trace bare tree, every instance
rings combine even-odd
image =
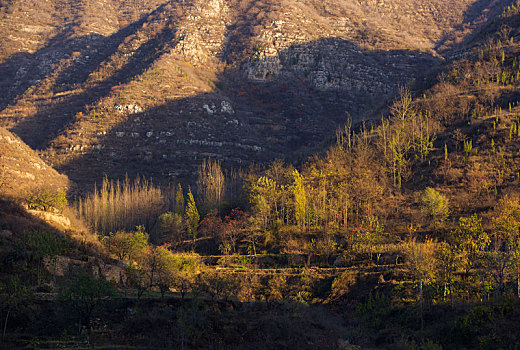
[[[222,201],[224,192],[225,180],[221,167],[220,161],[214,160],[204,160],[199,168],[199,174],[197,182],[197,188],[198,200],[204,213],[208,212],[213,208],[219,208]]]

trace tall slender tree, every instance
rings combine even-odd
[[[298,226],[305,231],[307,219],[307,199],[305,191],[304,183],[303,182],[303,178],[297,170],[293,170],[294,183],[293,190],[295,210],[295,216]]]
[[[185,203],[183,191],[182,187],[180,183],[178,183],[175,195],[175,213],[181,216],[184,216],[185,207]]]
[[[187,204],[185,211],[185,217],[188,234],[192,237],[193,243],[193,247],[195,247],[195,242],[197,235],[197,231],[200,217],[190,186],[188,192]]]

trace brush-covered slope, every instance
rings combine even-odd
[[[29,147],[19,138],[4,128],[0,127],[0,195],[20,199],[24,199],[30,191],[46,188],[55,191],[67,191],[70,185],[68,178],[64,175],[60,174],[41,159],[36,152]]]
[[[204,157],[220,158],[228,167],[267,161],[277,157],[296,159],[319,150],[349,114],[356,120],[377,117],[386,100],[394,96],[398,86],[421,78],[426,71],[443,61],[443,57],[508,5],[510,1],[468,0],[447,3],[440,0],[403,1],[307,0],[303,1],[201,0],[179,1],[37,1],[9,0],[2,4],[0,86],[5,92],[0,100],[0,123],[17,134],[32,147],[40,150],[46,160],[79,184],[89,184],[106,174],[115,177],[138,172],[164,181],[190,175]]]

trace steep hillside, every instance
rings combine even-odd
[[[441,55],[460,44],[468,33],[473,33],[505,7],[510,1],[466,0],[448,4],[439,0],[405,1],[287,1],[218,0],[206,1],[90,1],[44,2],[7,1],[2,8],[2,47],[0,71],[0,87],[6,92],[0,101],[0,123],[17,134],[55,167],[80,184],[91,184],[107,173],[112,177],[140,173],[165,181],[190,175],[203,158],[213,157],[223,160],[226,166],[240,166],[252,162],[263,162],[276,158],[298,159],[319,150],[349,114],[356,120],[376,117],[387,100],[395,95],[398,86],[413,81],[444,60]],[[28,26],[23,18],[29,18],[33,22]]]
[[[18,137],[5,129],[0,127],[0,195],[24,200],[29,191],[41,188],[46,188],[56,191],[58,190],[67,191],[70,185],[67,177],[59,173],[49,166],[29,147]]]

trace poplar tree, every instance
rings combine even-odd
[[[175,214],[177,214],[181,216],[181,217],[184,216],[185,203],[182,186],[179,182],[178,184],[175,196]]]
[[[185,211],[185,217],[188,234],[192,237],[194,246],[195,244],[195,240],[197,235],[197,231],[198,225],[200,218],[199,212],[198,212],[194,198],[190,187],[188,193],[187,203]]]
[[[302,176],[300,174],[297,170],[293,170],[294,184],[293,191],[294,197],[295,211],[295,215],[297,223],[300,228],[305,229],[306,217],[306,212],[307,200]]]
[[[215,160],[203,160],[203,161],[199,168],[199,174],[197,182],[197,189],[199,204],[203,213],[208,213],[211,209],[215,208],[219,209],[224,193],[225,178],[222,171],[220,162]]]

